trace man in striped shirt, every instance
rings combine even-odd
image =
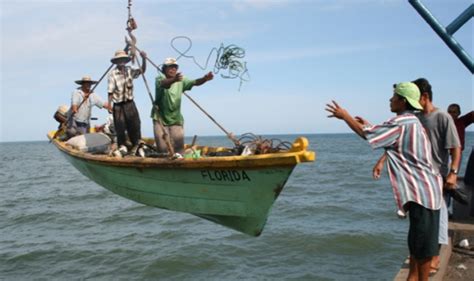
[[[124,155],[128,153],[126,145],[126,132],[132,144],[131,154],[134,155],[141,138],[141,123],[138,111],[134,102],[133,87],[133,80],[145,73],[146,67],[146,53],[141,51],[142,63],[141,68],[137,69],[132,68],[126,65],[131,59],[125,51],[119,49],[110,61],[117,66],[110,72],[108,79],[108,86],[109,104],[113,104],[113,116],[117,139],[117,146],[120,152]]]
[[[418,280],[428,280],[432,256],[438,255],[439,210],[442,202],[442,178],[432,166],[431,145],[423,127],[412,111],[423,108],[419,105],[420,91],[415,84],[408,82],[396,84],[393,95],[390,101],[390,110],[398,115],[379,125],[373,126],[363,119],[359,117],[354,118],[334,101],[326,106],[326,110],[332,114],[328,117],[335,117],[345,121],[350,128],[360,136],[368,141],[373,148],[384,148],[388,159],[388,170],[395,200],[400,213],[404,216],[407,211],[410,219],[410,226],[408,236],[408,243],[411,257],[409,279]]]

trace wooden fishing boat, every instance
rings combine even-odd
[[[206,157],[212,152],[225,150],[225,148],[209,147],[202,146],[198,148],[203,156],[197,159],[185,159],[173,160],[165,158],[145,158],[130,156],[119,158],[82,152],[73,148],[58,140],[53,138],[55,132],[49,132],[48,137],[70,163],[84,175],[100,185],[113,192],[128,199],[147,205],[165,209],[189,213],[247,234],[253,236],[260,236],[271,208],[284,186],[297,163],[315,161],[315,153],[307,150],[308,140],[303,137],[297,138],[289,151],[257,155],[241,156]]]

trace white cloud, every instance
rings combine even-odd
[[[123,38],[123,28],[117,28],[125,25],[122,19],[109,13],[101,12],[87,12],[89,9],[77,11],[75,5],[59,6],[53,6],[43,7],[37,10],[37,15],[32,16],[27,20],[20,22],[16,19],[21,17],[22,7],[14,7],[9,12],[7,17],[2,18],[3,27],[2,34],[2,54],[7,63],[14,63],[17,59],[46,58],[50,58],[77,55],[87,53],[88,56],[93,57],[97,56],[105,49],[111,49],[115,50],[117,44],[124,39],[110,40],[106,38]],[[65,10],[61,12],[57,11],[61,7]],[[85,17],[83,13],[88,13]]]
[[[72,2],[54,2],[54,6],[47,0],[44,4],[27,5],[23,2],[2,4],[2,46],[2,64],[7,65],[39,58],[47,60],[62,58],[69,59],[75,56],[79,59],[86,52],[88,59],[99,59],[108,56],[124,44],[126,15],[124,7],[101,2],[101,7],[93,10],[88,6]],[[207,23],[197,23],[190,27],[186,22],[171,22],[162,17],[149,15],[144,7],[138,7],[134,14],[138,24],[138,28],[134,33],[138,40],[138,46],[154,47],[158,45],[168,44],[173,37],[180,35],[191,36],[193,41],[215,41],[241,37],[251,31],[251,27],[243,28],[216,28]],[[25,13],[32,15],[26,20],[21,20]],[[170,45],[165,47],[171,49]],[[186,12],[183,17],[187,17]]]

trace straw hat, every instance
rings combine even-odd
[[[164,66],[169,66],[174,65],[178,66],[177,61],[175,58],[169,57],[171,58],[166,58],[164,62],[163,63]]]
[[[86,75],[87,76],[83,76],[81,80],[77,80],[74,82],[80,85],[82,85],[84,83],[88,82],[92,84],[96,84],[98,82],[94,80],[92,80],[90,76]]]
[[[114,56],[111,60],[111,62],[115,64],[120,60],[126,60],[126,62],[129,62],[131,59],[126,52],[122,50],[117,50],[119,51],[116,51]]]

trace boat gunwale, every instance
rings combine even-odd
[[[52,135],[51,131],[47,136],[59,150],[72,157],[88,162],[93,162],[99,164],[111,166],[137,168],[170,168],[193,169],[201,169],[210,168],[214,169],[231,168],[255,168],[285,166],[294,166],[301,162],[313,162],[316,154],[312,151],[307,151],[305,146],[295,151],[256,155],[242,156],[224,156],[208,157],[196,159],[177,159],[173,160],[166,158],[143,158],[136,156],[129,156],[122,158],[113,157],[103,154],[93,154],[77,150],[56,139],[52,139]]]

